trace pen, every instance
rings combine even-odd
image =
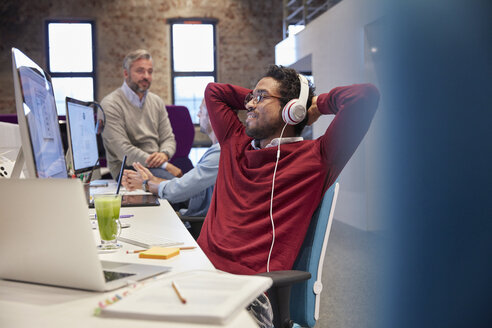
[[[126,253],[128,254],[139,253],[147,250],[149,249],[142,249],[140,250],[127,250]],[[189,250],[194,249],[197,247],[195,246],[182,246],[184,247],[179,247],[180,250]]]
[[[172,281],[172,286],[177,295],[180,300],[182,304],[186,304],[186,297],[185,299],[182,293],[181,293],[177,284],[175,281]]]

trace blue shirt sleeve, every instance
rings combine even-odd
[[[172,203],[181,202],[187,200],[206,189],[214,185],[217,177],[220,154],[220,146],[217,142],[207,150],[197,164],[197,166],[185,174],[180,178],[175,178],[171,180],[164,181],[159,184],[159,197],[167,200]]]

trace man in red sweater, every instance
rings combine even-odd
[[[379,102],[379,94],[376,88],[368,83],[335,88],[328,93],[315,96],[313,85],[301,87],[305,78],[299,76],[295,70],[273,65],[252,91],[245,88],[227,84],[211,83],[206,87],[205,96],[211,122],[221,147],[219,170],[210,207],[198,240],[200,246],[217,269],[238,274],[254,274],[262,272],[291,269],[305,236],[310,220],[324,193],[336,179],[366,134]],[[306,101],[307,114],[300,124],[294,125],[286,124],[282,117],[282,109],[290,100],[297,98]],[[316,121],[320,115],[336,115],[323,136],[315,140],[303,140],[300,136],[303,127]],[[244,108],[248,111],[245,126],[240,122],[234,110]]]

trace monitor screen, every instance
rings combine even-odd
[[[72,167],[75,174],[90,171],[97,165],[99,156],[98,149],[96,132],[94,114],[94,110],[90,102],[83,102],[72,98],[66,97],[66,107],[68,139],[69,151],[71,154]]]
[[[29,58],[17,49],[12,48],[14,86],[18,121],[27,173],[28,177],[48,178],[52,177],[61,178],[68,178],[63,147],[58,120],[53,89],[50,76]]]

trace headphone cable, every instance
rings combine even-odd
[[[268,256],[267,265],[267,272],[270,272],[269,266],[270,264],[270,260],[275,241],[275,227],[273,217],[273,206],[274,186],[275,178],[278,164],[280,156],[280,150],[281,140],[285,129],[288,124],[286,123],[283,128],[280,135],[279,140],[277,152],[277,156],[273,175],[272,183],[272,187],[270,205],[270,216],[272,228],[272,241],[270,249]]]

